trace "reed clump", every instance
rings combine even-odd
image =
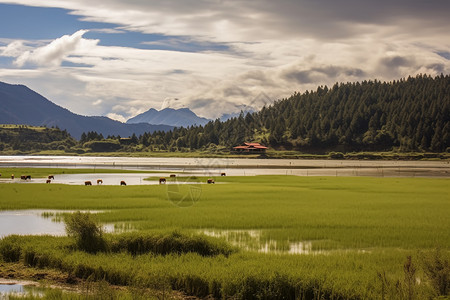
[[[190,235],[183,234],[177,231],[173,231],[165,234],[146,233],[127,233],[115,236],[111,236],[107,243],[109,251],[116,253],[119,252],[126,252],[134,256],[149,253],[160,255],[191,253],[196,253],[202,256],[214,256],[221,255],[228,256],[237,250],[223,241],[201,235]]]

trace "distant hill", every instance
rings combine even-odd
[[[61,150],[66,151],[77,145],[77,141],[71,137],[67,131],[56,128],[36,127],[25,125],[20,125],[0,124],[0,151],[10,152],[10,154],[16,154],[18,153],[13,151],[19,151],[23,153],[30,153],[48,150]]]
[[[186,127],[196,125],[198,126],[207,124],[211,120],[197,116],[194,112],[187,108],[176,109],[168,108],[163,109],[159,111],[152,108],[147,111],[134,117],[129,119],[126,123],[129,124],[147,123],[152,124],[161,124],[174,126],[179,127]]]
[[[23,124],[35,126],[45,126],[49,127],[56,126],[62,129],[66,129],[73,137],[79,139],[83,132],[94,131],[105,136],[112,135],[119,135],[123,137],[127,137],[133,134],[139,135],[145,132],[152,132],[157,130],[164,131],[173,129],[172,126],[141,124],[127,124],[104,117],[100,116],[91,116],[91,117],[75,114],[66,109],[55,104],[27,87],[23,85],[13,85],[0,82],[0,123],[5,124]]]

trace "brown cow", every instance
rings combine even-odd
[[[85,186],[91,186],[92,185],[91,181],[85,181]]]
[[[21,175],[20,179],[21,177],[21,180],[26,180],[27,179],[25,175]]]
[[[170,176],[171,178],[176,177],[176,174],[170,174]]]
[[[97,181],[97,185],[102,184],[103,184],[103,183],[102,179],[98,179]]]
[[[159,179],[159,184],[165,184],[166,182],[166,178],[162,177]]]
[[[125,181],[121,181],[120,184],[122,186],[126,186],[126,182]]]
[[[207,182],[209,184],[214,184],[215,182],[215,180],[213,179],[208,179]]]
[[[54,175],[50,175],[49,174],[48,179],[54,179]]]
[[[50,184],[51,182],[50,178],[49,180],[48,178],[46,181],[47,184]]]

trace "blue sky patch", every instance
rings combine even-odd
[[[436,52],[438,55],[448,60],[450,60],[450,52]]]
[[[9,57],[0,56],[0,68],[12,68],[14,67],[13,63],[14,59],[15,58]]]
[[[16,39],[37,40],[55,39],[65,35],[70,35],[81,29],[100,28],[114,28],[116,25],[104,23],[88,22],[78,20],[79,16],[70,15],[68,10],[57,8],[47,8],[16,5],[0,4],[0,28],[8,30],[2,30],[1,37],[4,38]]]
[[[90,68],[95,66],[87,64],[79,63],[75,63],[67,61],[63,61],[61,64],[61,67],[79,67]]]

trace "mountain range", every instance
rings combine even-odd
[[[129,124],[147,123],[156,125],[161,124],[169,125],[179,127],[186,127],[196,125],[205,125],[212,120],[204,118],[198,116],[188,108],[172,109],[174,108],[166,108],[159,111],[152,108],[147,111],[134,117],[129,119],[126,123]]]
[[[0,124],[23,124],[35,126],[59,127],[61,129],[65,129],[74,137],[79,139],[83,132],[94,131],[105,136],[112,135],[127,137],[133,134],[139,135],[145,132],[166,131],[173,129],[173,126],[163,125],[152,125],[147,123],[131,124],[122,123],[103,116],[84,116],[73,113],[66,109],[55,104],[36,92],[23,85],[14,85],[0,82]]]

